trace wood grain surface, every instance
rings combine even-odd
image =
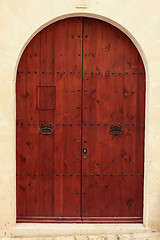
[[[105,22],[90,18],[76,17],[59,21],[46,27],[33,38],[24,51],[18,66],[16,88],[16,168],[17,176],[16,180],[17,186],[17,222],[99,222],[103,223],[124,222],[128,223],[143,222],[143,190],[144,168],[144,141],[145,119],[145,72],[142,60],[136,48],[132,42],[125,34],[115,27]]]

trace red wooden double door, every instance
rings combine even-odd
[[[143,206],[144,141],[145,97],[145,73],[141,57],[131,40],[121,31],[108,23],[93,19],[80,17],[62,20],[50,25],[37,34],[27,46],[22,56],[18,67],[16,87],[17,121],[16,136],[17,166],[17,222],[142,222]]]

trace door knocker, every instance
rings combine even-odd
[[[116,136],[121,134],[122,132],[122,128],[119,123],[118,126],[113,126],[115,125],[111,124],[110,129],[110,134]]]
[[[42,124],[41,126],[40,133],[44,135],[48,135],[52,134],[53,130],[51,124],[50,126],[44,125]]]

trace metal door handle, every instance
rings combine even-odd
[[[122,132],[122,128],[119,123],[118,126],[113,126],[115,125],[111,124],[110,129],[110,133],[111,135],[115,135],[116,136],[121,134]]]
[[[41,126],[40,133],[44,135],[48,135],[52,134],[53,131],[52,126],[42,125]]]

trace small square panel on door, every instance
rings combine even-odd
[[[38,86],[37,89],[37,109],[40,110],[55,110],[56,108],[56,87],[54,86]]]

